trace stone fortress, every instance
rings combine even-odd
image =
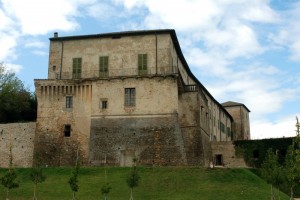
[[[216,143],[250,139],[249,110],[244,104],[229,101],[221,105],[192,73],[182,53],[175,31],[171,29],[134,31],[89,35],[59,37],[56,32],[50,40],[48,79],[36,79],[35,84],[38,106],[34,143],[31,151],[40,156],[44,165],[51,166],[59,166],[72,165],[75,161],[74,157],[79,149],[81,161],[84,165],[99,166],[106,164],[116,166],[130,166],[133,158],[138,158],[140,165],[161,166],[209,166],[210,162],[222,165],[223,157],[213,152],[212,144]]]

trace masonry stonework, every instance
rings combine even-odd
[[[9,167],[10,150],[10,146],[12,151],[13,165],[15,167],[32,167],[33,157],[34,143],[35,135],[35,131],[36,125],[34,121],[29,123],[22,123],[0,124],[0,167]]]
[[[212,150],[213,160],[214,165],[216,165],[228,167],[247,167],[243,157],[239,156],[236,155],[234,145],[232,141],[225,141],[221,142],[212,142],[211,145]],[[217,160],[220,159],[219,161]]]

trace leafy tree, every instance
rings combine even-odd
[[[21,121],[34,121],[36,118],[36,107],[37,105],[35,96],[25,88],[21,80],[12,72],[6,70],[6,66],[2,63],[0,63],[0,106],[1,104],[0,111],[0,123],[14,122]]]
[[[274,197],[273,186],[277,186],[277,188],[279,188],[279,185],[283,182],[283,170],[278,161],[278,156],[277,152],[275,153],[274,154],[272,149],[269,149],[267,152],[267,156],[265,160],[262,165],[261,169],[261,173],[265,180],[270,184],[271,184],[271,200],[274,200]],[[280,193],[279,189],[278,190],[278,196],[280,200]]]
[[[131,190],[130,199],[131,200],[133,200],[133,188],[138,186],[138,185],[140,178],[140,177],[138,173],[136,165],[137,161],[137,160],[135,157],[133,160],[133,166],[130,172],[127,177],[127,184]]]
[[[17,175],[17,174],[13,168],[13,163],[12,148],[12,144],[10,144],[10,149],[9,164],[9,168],[7,172],[2,176],[0,180],[1,184],[5,187],[7,192],[6,195],[6,199],[9,200],[9,191],[12,189],[19,187],[19,185],[17,181],[16,183]]]
[[[72,174],[68,182],[72,191],[72,200],[75,200],[76,198],[76,191],[77,193],[79,189],[78,180],[78,176],[80,167],[79,158],[79,147],[77,150],[77,154],[76,163],[74,168],[72,172]]]
[[[37,200],[36,191],[37,191],[37,187],[38,183],[41,183],[45,181],[46,177],[43,173],[42,170],[42,168],[40,166],[40,160],[38,156],[36,156],[35,160],[35,164],[30,174],[30,178],[33,183],[34,183],[33,196],[33,200]]]
[[[300,184],[300,130],[300,126],[297,116],[296,118],[296,122],[297,120],[296,127],[297,128],[296,131],[297,135],[295,139],[294,137],[293,144],[289,146],[289,148],[287,152],[285,164],[285,168],[287,184],[289,185],[290,189],[290,198],[291,200],[294,199],[294,187]]]

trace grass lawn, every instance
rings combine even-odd
[[[216,168],[212,170],[203,168],[156,167],[152,168],[144,167],[137,167],[141,178],[140,183],[138,187],[134,189],[134,199],[137,200],[229,200],[255,200],[270,199],[270,185],[249,170],[247,169],[238,169]],[[72,199],[72,194],[68,182],[72,169],[70,168],[45,168],[43,173],[47,176],[46,181],[38,185],[38,200],[68,200]],[[77,199],[82,200],[104,200],[103,195],[101,195],[101,188],[104,183],[104,168],[81,168],[79,176],[79,190],[77,194]],[[111,200],[125,200],[130,198],[130,190],[126,183],[126,176],[131,168],[109,167],[107,171],[108,180],[112,188],[108,198]],[[20,184],[19,188],[11,190],[10,195],[10,200],[27,200],[32,199],[33,187],[33,183],[30,181],[29,176],[31,169],[16,169],[18,174],[18,179]],[[4,187],[0,185],[0,200],[5,198],[6,193]],[[281,200],[289,200],[288,196],[282,193]],[[4,174],[7,169],[0,169],[0,177]]]

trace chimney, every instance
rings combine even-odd
[[[54,38],[58,38],[58,32],[54,32]]]

